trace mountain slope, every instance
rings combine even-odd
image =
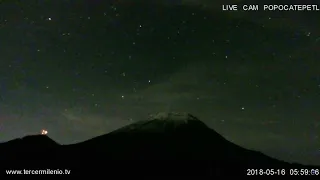
[[[307,168],[307,166],[286,163],[269,157],[261,153],[245,149],[228,141],[195,117],[187,113],[161,113],[154,116],[150,116],[148,120],[137,122],[119,129],[108,134],[97,137],[81,143],[69,145],[57,145],[50,139],[45,136],[39,136],[29,137],[29,140],[24,139],[15,142],[20,143],[18,150],[12,142],[0,144],[0,148],[1,154],[7,153],[6,156],[1,155],[1,160],[9,161],[14,160],[26,166],[30,166],[33,159],[44,158],[43,167],[50,166],[57,164],[61,167],[71,168],[80,173],[93,172],[89,170],[104,172],[108,171],[108,175],[123,172],[136,175],[180,175],[184,176],[191,175],[231,175],[240,174],[245,175],[246,168]],[[233,174],[229,173],[233,170]]]

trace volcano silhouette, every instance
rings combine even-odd
[[[148,175],[157,176],[167,175],[184,176],[196,175],[199,176],[246,175],[247,168],[270,168],[278,169],[299,168],[314,168],[314,166],[308,166],[284,162],[267,156],[259,152],[246,149],[228,141],[222,136],[195,117],[187,113],[170,113],[153,114],[149,119],[131,124],[107,134],[76,144],[66,145],[59,145],[46,136],[41,135],[35,136],[29,136],[23,139],[10,141],[6,143],[0,144],[1,162],[14,162],[6,165],[33,167],[35,163],[39,167],[47,168],[52,166],[56,167],[72,169],[77,174],[83,174],[91,172],[99,173],[109,176],[113,174],[121,175],[140,176]]]

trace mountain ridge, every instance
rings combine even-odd
[[[124,127],[107,134],[100,136],[91,139],[77,144],[63,145],[56,143],[45,135],[30,136],[0,144],[0,153],[6,155],[0,155],[0,160],[7,162],[19,162],[20,166],[32,166],[32,162],[36,159],[44,159],[43,167],[51,166],[57,164],[69,168],[76,169],[79,175],[87,172],[91,169],[99,169],[103,171],[109,170],[110,174],[121,171],[135,173],[139,170],[144,169],[144,175],[172,175],[185,176],[189,175],[204,176],[213,176],[226,175],[230,176],[230,169],[236,169],[235,174],[240,174],[245,175],[245,170],[249,168],[320,168],[318,167],[284,162],[265,155],[263,153],[243,148],[229,141],[195,117],[187,113],[164,113],[155,115],[144,121],[140,121]],[[14,142],[20,145],[11,145]]]

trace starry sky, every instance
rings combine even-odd
[[[133,122],[144,119],[148,114],[163,111],[177,111],[190,112],[229,140],[247,148],[255,149],[282,160],[313,164],[319,164],[320,160],[320,39],[319,12],[230,12],[222,11],[221,5],[234,3],[245,4],[273,4],[274,0],[156,0],[151,3],[145,0],[98,0],[90,1],[62,0],[58,1],[50,0],[0,1],[0,142],[30,134],[39,134],[44,128],[50,137],[60,143],[67,144],[82,141],[106,133]],[[315,4],[314,0],[307,0],[302,4]],[[303,2],[296,0],[286,2],[290,4]]]

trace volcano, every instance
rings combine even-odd
[[[12,166],[11,162],[15,162],[14,166],[31,167],[46,168],[55,167],[71,169],[73,173],[81,175],[87,173],[102,174],[108,176],[115,174],[119,175],[142,176],[146,175],[157,176],[166,176],[170,175],[179,176],[223,176],[246,175],[248,169],[271,169],[308,168],[318,168],[318,167],[287,163],[267,156],[259,152],[243,148],[229,141],[194,116],[188,113],[180,113],[171,112],[155,114],[144,120],[131,124],[109,133],[80,143],[67,145],[59,145],[45,135],[31,136],[17,140],[10,141],[6,143],[0,144],[1,162],[8,162],[6,166]]]

